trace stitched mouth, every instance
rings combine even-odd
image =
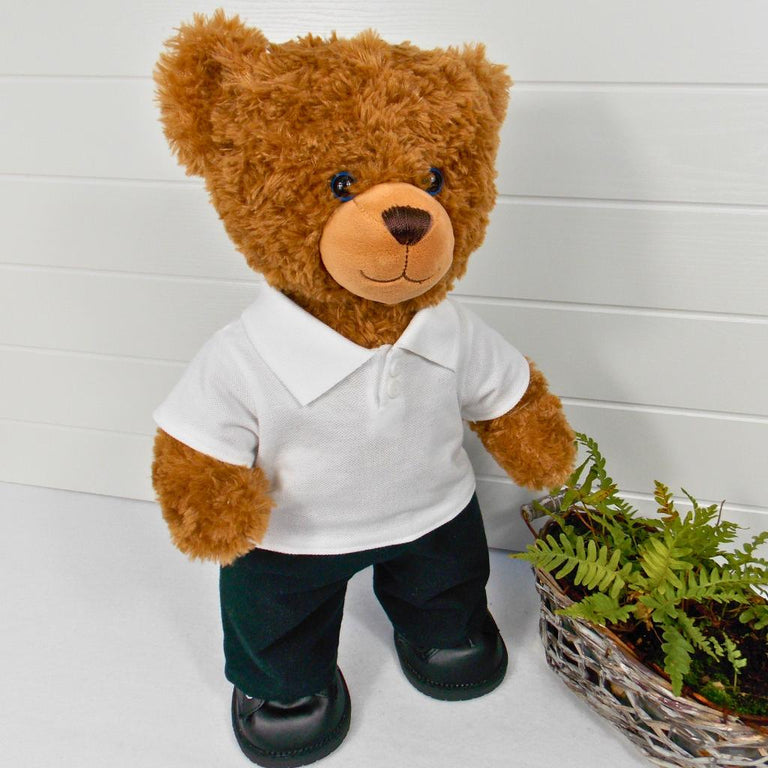
[[[397,277],[390,279],[379,279],[373,278],[368,275],[362,270],[360,270],[360,274],[365,278],[370,281],[383,284],[396,282],[402,279],[412,283],[419,284],[429,281],[434,276],[431,275],[424,279],[419,280],[408,277],[406,273],[407,273],[409,254],[409,248],[406,244],[405,263],[402,273]]]
[[[368,280],[377,283],[392,283],[404,279],[409,282],[418,284],[426,282],[433,276],[420,280],[409,278],[405,273],[405,271],[397,277],[392,279],[378,279],[370,277],[361,270],[360,269],[360,274]]]

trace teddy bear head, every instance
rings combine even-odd
[[[511,82],[502,67],[487,62],[482,45],[424,51],[408,43],[392,45],[370,30],[350,39],[308,36],[281,44],[270,43],[261,32],[219,12],[210,17],[197,16],[170,40],[154,71],[165,134],[188,174],[201,175],[228,234],[253,269],[263,274],[270,284],[306,306],[311,303],[372,310],[396,306],[413,311],[439,302],[464,272],[469,254],[481,244],[496,194],[494,162]]]

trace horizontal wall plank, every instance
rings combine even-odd
[[[184,180],[186,176],[171,155],[162,133],[154,101],[153,83],[148,80],[131,80],[114,82],[107,80],[0,80],[0,103],[4,104],[0,117],[0,133],[4,139],[0,146],[0,173],[31,174],[142,179]]]
[[[42,486],[131,498],[146,499],[154,498],[150,480],[152,437],[14,421],[0,419],[0,480],[10,482]]]
[[[683,486],[697,498],[725,500],[731,504],[741,506],[768,507],[768,492],[765,485],[765,469],[768,464],[768,424],[756,422],[727,420],[691,415],[566,404],[566,412],[574,428],[596,439],[607,462],[607,470],[624,492],[648,494],[653,492],[653,481],[657,479],[668,484],[677,494]],[[475,438],[467,437],[467,446],[478,474],[504,478],[504,472],[489,456]]]
[[[581,80],[757,82],[768,81],[768,66],[764,54],[764,31],[768,25],[768,11],[759,0],[734,0],[726,4],[715,0],[647,0],[641,4],[626,0],[599,0],[574,6],[566,0],[541,0],[537,2],[485,0],[423,0],[418,4],[397,0],[382,3],[377,0],[286,0],[280,3],[233,0],[226,4],[227,10],[262,28],[272,40],[282,41],[307,32],[327,34],[334,29],[346,36],[372,26],[393,43],[407,38],[424,47],[443,46],[472,40],[485,41],[494,60],[506,62],[517,80]],[[221,4],[219,0],[119,3],[114,0],[81,0],[75,19],[66,4],[46,2],[10,4],[5,11],[5,22],[0,29],[0,73],[143,75],[150,71],[162,42],[180,22],[191,19],[193,12],[210,12]],[[29,38],[17,31],[33,29],[45,45],[29,45]]]
[[[158,277],[0,267],[0,344],[170,360],[187,361],[215,331],[237,317],[252,299],[253,285],[240,282],[212,282]]]
[[[150,414],[177,382],[185,364],[21,349],[0,348],[0,414],[1,418],[91,429],[151,435],[155,430]]]
[[[580,308],[563,308],[467,299],[462,300],[541,365],[556,392],[568,397],[758,415],[768,413],[764,382],[768,379],[768,321],[704,318]],[[250,303],[254,288],[251,284],[6,267],[0,269],[0,344],[174,361],[188,361],[213,332],[232,320]],[[51,356],[46,364],[66,367],[71,361]],[[144,379],[140,368],[129,380]],[[53,382],[64,375],[51,375]],[[23,376],[17,385],[23,391]]]
[[[504,127],[499,166],[499,190],[503,194],[768,205],[768,158],[763,147],[768,119],[768,89],[702,89],[540,88],[528,86],[514,90],[509,117]],[[0,98],[4,105],[0,125],[6,139],[0,147],[0,173],[176,180],[185,178],[167,150],[157,119],[150,80],[23,80],[0,80]],[[55,131],[51,130],[51,114],[56,116]]]
[[[768,210],[752,209],[553,202],[502,198],[494,211],[485,244],[472,259],[466,276],[456,285],[458,294],[743,314],[768,315]],[[202,185],[180,185],[28,179],[0,178],[0,226],[5,244],[1,258],[5,263],[248,280],[254,276],[227,237]]]
[[[186,275],[241,280],[252,280],[254,275],[228,238],[202,184],[184,184],[174,185],[134,182],[47,180],[0,177],[0,228],[5,244],[0,260],[6,263],[154,274]]]
[[[689,208],[678,206],[647,206],[563,203],[501,199],[494,210],[485,243],[471,259],[466,276],[456,285],[458,294],[713,312],[768,315],[768,210]]]
[[[505,304],[492,299],[482,302],[465,298],[464,303],[540,364],[555,391],[572,397],[768,416],[768,399],[765,383],[768,379],[768,318],[758,322],[650,314],[637,314],[585,308],[530,307]]]
[[[630,90],[613,89],[575,90],[539,90],[525,87],[514,93],[503,132],[503,152],[500,162],[500,192],[513,194],[662,201],[758,204],[768,204],[768,157],[763,148],[768,123],[768,90],[732,91],[700,89]]]

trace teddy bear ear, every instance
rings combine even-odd
[[[471,44],[465,46],[462,55],[465,62],[475,76],[481,89],[486,93],[491,111],[500,125],[504,121],[509,100],[509,90],[514,83],[507,73],[506,66],[490,63],[485,56],[485,46],[481,44]]]
[[[189,174],[203,175],[207,160],[215,150],[212,132],[211,115],[215,105],[224,97],[223,83],[228,72],[237,68],[240,62],[267,49],[268,41],[258,29],[246,27],[237,16],[228,19],[222,10],[217,10],[210,18],[196,13],[192,23],[181,25],[177,35],[166,42],[166,49],[161,55],[154,70],[154,79],[157,86],[156,93],[165,134],[172,148]]]

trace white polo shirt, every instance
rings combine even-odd
[[[525,393],[529,380],[528,362],[512,345],[459,303],[449,299],[417,313],[396,343],[369,349],[354,344],[266,284],[258,286],[256,299],[240,318],[215,334],[194,358],[171,393],[154,413],[155,422],[170,435],[196,450],[227,463],[260,467],[267,475],[275,504],[265,536],[258,546],[289,554],[338,554],[412,541],[455,517],[470,500],[475,488],[474,473],[463,446],[463,420],[488,420],[509,411]]]

